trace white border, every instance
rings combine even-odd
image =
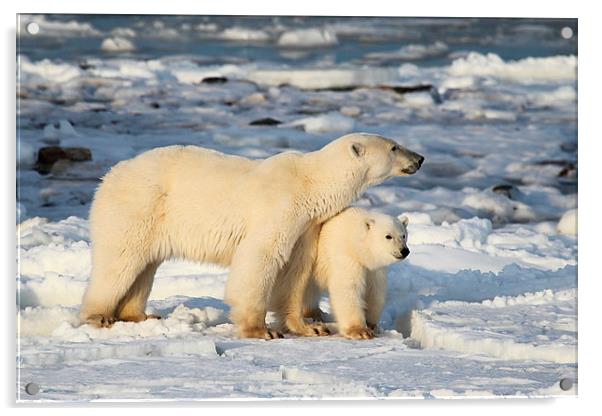
[[[95,2],[76,0],[47,1],[37,0],[2,1],[4,59],[2,67],[5,96],[0,111],[4,127],[3,178],[0,182],[4,201],[0,204],[4,228],[1,253],[4,270],[4,301],[6,305],[2,347],[4,361],[7,365],[2,378],[3,406],[15,406],[15,332],[13,279],[15,267],[14,221],[15,215],[15,143],[15,31],[16,13],[90,13],[173,14],[236,14],[414,16],[548,17],[579,18],[579,221],[581,225],[579,240],[579,398],[547,400],[462,400],[416,401],[308,402],[210,402],[191,404],[157,403],[144,406],[144,413],[163,414],[167,407],[179,407],[178,412],[223,412],[229,410],[257,413],[281,409],[289,415],[319,411],[362,413],[373,410],[383,414],[404,412],[435,413],[504,415],[518,411],[544,412],[548,415],[588,414],[602,397],[600,378],[600,360],[597,352],[600,347],[600,311],[596,307],[601,301],[600,278],[594,264],[600,245],[595,239],[601,230],[597,197],[600,192],[598,165],[601,135],[599,124],[601,63],[599,53],[599,41],[602,37],[600,17],[595,8],[595,3],[558,1],[533,2],[510,0],[495,3],[469,0],[439,1],[420,0],[411,2],[376,0],[362,2],[346,0],[303,0],[295,2],[256,0],[185,1],[181,0],[159,1],[99,0]],[[95,414],[141,406],[118,403],[98,405],[85,410]],[[56,405],[42,411],[47,415],[79,414],[81,410],[72,405]],[[19,412],[34,412],[42,406],[20,406]]]

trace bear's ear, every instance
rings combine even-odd
[[[370,230],[375,223],[375,220],[373,219],[366,219],[365,224],[366,231]]]
[[[359,143],[352,143],[350,147],[351,154],[355,157],[358,158],[362,157],[365,153],[365,149],[363,145]]]
[[[405,226],[407,226],[409,222],[409,218],[408,217],[404,215],[400,215],[398,218],[401,223]]]

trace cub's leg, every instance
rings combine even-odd
[[[304,321],[304,313],[305,299],[307,286],[310,280],[314,262],[317,254],[317,245],[320,226],[316,225],[309,228],[299,239],[293,249],[290,259],[278,276],[271,297],[271,303],[274,307],[279,328],[283,331],[304,336],[316,336],[329,335],[330,331],[324,324],[309,324]]]
[[[332,309],[339,325],[339,330],[340,334],[347,338],[354,339],[370,339],[374,337],[373,331],[367,327],[365,316],[365,304],[364,300],[365,286],[365,271],[358,265],[346,265],[342,263],[332,268],[332,274],[329,278],[329,295]]]
[[[387,283],[387,272],[385,267],[377,270],[367,272],[365,295],[366,312],[366,322],[368,327],[374,331],[376,330],[385,302]]]
[[[161,319],[156,315],[147,315],[145,312],[147,301],[151,291],[156,271],[160,263],[153,262],[147,265],[145,269],[138,275],[135,281],[119,304],[116,309],[116,318],[122,321],[139,322],[148,319]]]

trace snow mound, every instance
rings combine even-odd
[[[273,86],[290,85],[302,89],[317,89],[340,88],[363,86],[373,86],[390,82],[399,79],[398,71],[394,68],[372,68],[368,69],[356,68],[350,68],[348,69],[265,69],[252,71],[247,75],[250,80],[262,85]]]
[[[577,234],[578,228],[577,213],[577,209],[573,209],[566,212],[561,218],[558,223],[557,228],[559,233],[567,235],[571,235],[576,236]]]
[[[519,60],[506,62],[496,54],[490,53],[486,55],[474,52],[471,52],[467,57],[454,60],[448,70],[448,73],[453,76],[475,76],[499,78],[528,83],[538,81],[543,81],[574,80],[577,68],[577,60],[576,56],[557,56],[541,58],[537,58],[531,57]]]
[[[490,217],[495,222],[503,222],[509,219],[516,221],[531,221],[535,219],[535,214],[531,207],[519,201],[512,200],[502,195],[495,193],[490,190],[484,190],[484,191],[467,195],[462,202],[463,205],[474,209],[481,215]],[[485,118],[491,118],[491,115],[487,116]]]
[[[25,307],[19,311],[18,316],[19,334],[24,337],[51,337],[55,340],[75,342],[86,342],[96,339],[135,339],[162,336],[171,336],[194,332],[201,332],[209,327],[213,327],[230,322],[227,317],[228,307],[222,302],[210,297],[196,298],[180,296],[166,298],[161,301],[151,301],[148,312],[157,314],[164,319],[150,319],[140,323],[124,322],[116,322],[109,330],[96,328],[89,325],[80,325],[77,307],[48,306]]]
[[[299,47],[303,48],[306,47],[329,46],[338,44],[338,39],[336,33],[327,29],[309,28],[307,29],[301,29],[284,32],[280,35],[277,44],[282,47]]]
[[[420,44],[412,44],[404,46],[397,51],[385,52],[380,52],[370,53],[365,55],[366,59],[387,60],[419,60],[443,54],[448,50],[448,46],[442,42],[438,41],[434,43],[426,45]]]
[[[101,45],[101,50],[107,52],[130,52],[136,49],[132,41],[124,38],[115,36],[116,37],[112,37],[104,39]]]
[[[78,67],[67,63],[59,62],[55,62],[48,59],[45,59],[35,62],[30,61],[26,56],[20,55],[18,56],[21,81],[28,82],[42,82],[65,83],[75,79],[82,75],[82,70]]]
[[[338,113],[333,112],[331,113],[296,120],[290,123],[291,126],[302,126],[307,133],[315,134],[330,133],[330,132],[337,133],[349,133],[354,129],[355,123],[354,119]]]
[[[20,337],[49,336],[56,330],[63,325],[67,324],[73,327],[79,325],[79,320],[77,308],[60,306],[48,307],[38,306],[34,307],[28,306],[18,311],[17,317],[18,333]]]
[[[528,96],[528,99],[531,104],[538,106],[560,106],[568,104],[573,104],[577,99],[577,92],[575,88],[571,86],[563,86],[548,92],[541,92],[532,94]]]
[[[223,39],[233,41],[245,41],[264,42],[270,40],[270,35],[266,32],[261,30],[239,27],[232,27],[224,30],[219,36]]]
[[[429,221],[430,216],[420,218],[409,212],[408,244],[412,254],[406,261],[414,265],[436,270],[452,272],[469,269],[498,272],[506,266],[513,264],[545,270],[552,270],[576,264],[574,251],[567,248],[566,244],[573,244],[557,239],[555,233],[545,231],[537,231],[537,227],[515,226],[494,229],[491,220],[476,217],[451,223],[445,221],[440,225],[436,225]],[[436,263],[431,260],[437,258]]]
[[[434,225],[432,218],[428,213],[418,212],[405,212],[399,215],[408,217],[409,221],[412,225]]]
[[[425,217],[422,224],[419,222],[415,223],[411,221],[408,230],[410,240],[412,244],[437,244],[460,248],[481,248],[485,243],[492,230],[492,224],[489,220],[476,217],[468,220],[461,220],[455,223],[451,224],[444,222],[439,226],[432,226]]]
[[[435,302],[426,309],[414,312],[412,316],[411,336],[424,348],[437,348],[469,354],[483,354],[506,360],[540,360],[558,363],[576,363],[576,288],[557,292],[548,290],[511,297],[499,297],[479,303],[472,303],[453,301],[439,303]]]

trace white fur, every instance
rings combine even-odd
[[[330,299],[331,307],[338,322],[340,334],[349,338],[372,338],[372,332],[379,320],[385,300],[387,266],[400,260],[402,251],[407,248],[407,217],[397,218],[356,208],[349,208],[325,223],[319,235],[317,255],[313,271],[313,277],[305,298],[305,309],[316,311],[321,292],[327,289]]]
[[[290,152],[279,154],[264,160],[252,160],[193,146],[173,146],[151,150],[114,166],[104,178],[95,195],[90,214],[92,249],[92,275],[80,309],[81,321],[98,324],[98,320],[115,319],[138,321],[146,319],[145,308],[157,266],[166,259],[179,258],[230,266],[225,298],[231,307],[231,319],[238,326],[241,337],[273,337],[265,326],[266,305],[276,276],[286,263],[291,270],[300,267],[295,261],[305,261],[313,252],[301,243],[313,239],[302,236],[346,207],[366,188],[394,176],[404,176],[418,170],[420,156],[400,147],[392,151],[395,142],[378,136],[363,134],[350,134],[337,139],[318,151],[304,154]],[[300,260],[288,261],[295,244],[302,246],[296,255]],[[291,286],[296,277],[291,274]]]

